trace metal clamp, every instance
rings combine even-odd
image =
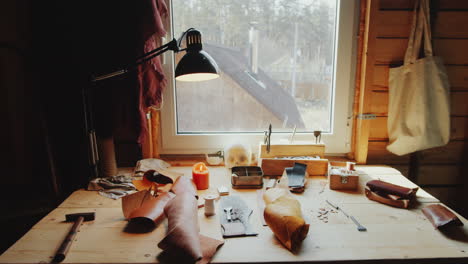
[[[372,119],[376,119],[377,115],[375,114],[359,114],[355,117],[358,119],[365,120]]]
[[[348,176],[346,175],[341,175],[341,183],[343,184],[347,184],[348,182]]]

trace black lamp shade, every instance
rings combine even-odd
[[[214,79],[219,77],[219,71],[218,66],[212,57],[207,53],[202,50],[202,42],[201,33],[193,28],[186,31],[187,34],[186,39],[187,52],[182,58],[178,64],[175,71],[175,76],[176,80],[185,81],[202,81]]]
[[[202,50],[197,50],[195,51],[188,51],[182,58],[176,67],[175,74],[176,80],[183,81],[201,81],[214,79],[219,77],[219,70],[218,66],[212,57],[207,53]]]

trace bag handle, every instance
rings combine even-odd
[[[426,57],[428,57],[433,56],[432,41],[431,27],[430,20],[430,11],[429,0],[422,0],[422,10],[420,11],[423,15],[424,31],[424,36],[423,34],[424,40],[424,52]]]
[[[408,46],[405,53],[404,62],[405,66],[407,64],[413,63],[416,59],[417,55],[417,51],[418,51],[420,47],[420,43],[422,35],[422,27],[420,27],[420,25],[418,17],[419,15],[418,8],[420,5],[420,0],[416,0],[413,12],[413,17],[410,35],[409,36]]]
[[[411,31],[409,38],[408,45],[405,55],[404,60],[404,64],[412,64],[417,60],[423,39],[424,37],[424,51],[426,57],[432,56],[431,31],[430,23],[429,4],[429,0],[416,0],[413,15],[413,19]]]

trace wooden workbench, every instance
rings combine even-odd
[[[304,217],[310,225],[309,233],[298,253],[294,254],[287,250],[277,241],[268,227],[262,227],[258,213],[255,190],[230,190],[230,195],[240,195],[254,210],[250,220],[258,233],[258,237],[228,238],[215,256],[212,263],[255,262],[299,262],[330,263],[335,261],[393,263],[468,263],[468,221],[460,216],[465,226],[452,229],[447,233],[442,233],[433,227],[420,210],[424,205],[440,202],[422,189],[417,192],[418,207],[408,210],[395,208],[368,200],[363,193],[363,186],[369,179],[380,179],[409,187],[416,186],[394,169],[380,166],[357,166],[360,176],[360,189],[356,192],[342,192],[329,190],[326,177],[310,177],[305,193],[295,196],[301,203]],[[121,210],[121,201],[108,199],[94,192],[80,190],[75,192],[56,209],[45,217],[0,257],[0,263],[49,263],[55,251],[70,228],[71,224],[62,222],[65,214],[92,211],[96,211],[96,221],[84,223],[64,263],[157,263],[157,256],[161,251],[156,245],[166,233],[166,222],[149,234],[129,234],[122,231],[126,223]],[[341,206],[347,213],[356,217],[369,231],[358,232],[355,225],[341,213],[330,214],[327,223],[316,218],[319,208],[328,208],[325,198]],[[221,240],[219,214],[209,218],[205,217],[201,208],[199,218],[201,233]],[[210,172],[211,190],[199,192],[203,195],[220,185],[231,186],[228,170],[221,167],[211,167]],[[174,167],[173,169],[190,176],[191,167]]]

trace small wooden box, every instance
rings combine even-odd
[[[328,176],[329,174],[329,183],[330,189],[335,190],[355,190],[358,188],[359,178],[358,173],[354,169],[354,163],[350,162],[330,162]]]
[[[259,160],[258,165],[262,168],[264,175],[276,176],[281,175],[286,167],[292,167],[295,162],[302,163],[307,165],[307,174],[313,176],[323,176],[327,175],[328,169],[328,160],[324,159],[325,145],[323,144],[303,144],[298,143],[294,144],[271,144],[269,153],[265,144],[260,144],[259,149]],[[306,157],[319,157],[316,159],[311,159]]]

